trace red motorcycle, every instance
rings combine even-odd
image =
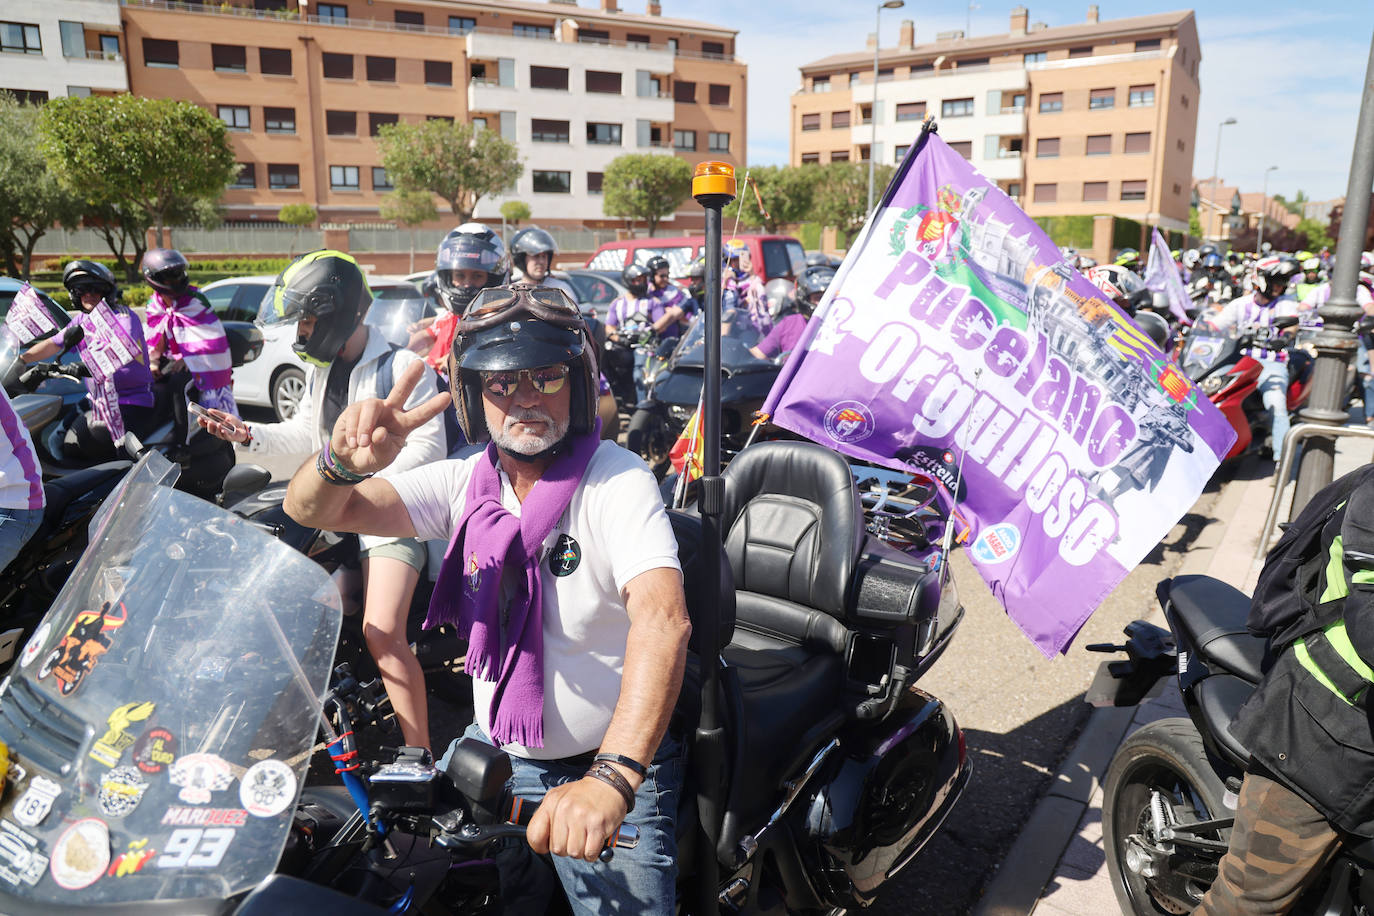
[[[1235,337],[1199,325],[1193,328],[1182,344],[1180,365],[1184,372],[1226,417],[1237,433],[1236,441],[1222,460],[1227,461],[1271,444],[1269,438],[1271,419],[1257,389],[1263,366],[1247,352],[1256,349],[1288,354],[1289,379],[1286,404],[1291,414],[1302,408],[1308,399],[1312,378],[1312,356],[1299,340],[1284,331],[1299,324],[1296,316],[1276,318],[1272,328],[1257,328]]]

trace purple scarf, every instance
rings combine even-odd
[[[425,629],[451,622],[468,642],[465,670],[471,676],[496,683],[492,704],[491,738],[498,746],[510,743],[531,747],[543,747],[543,665],[541,560],[543,543],[565,512],[600,442],[598,421],[592,433],[572,440],[570,448],[555,458],[522,503],[520,518],[503,508],[495,445],[490,443],[473,470],[466,491],[464,510],[444,557],[425,623]],[[504,629],[500,599],[502,575],[507,566],[521,572],[505,612]]]

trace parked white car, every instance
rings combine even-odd
[[[234,396],[238,404],[273,408],[278,420],[285,420],[292,416],[305,392],[305,366],[291,348],[296,336],[294,324],[263,329],[264,347],[257,359],[233,370]],[[276,279],[275,275],[257,275],[215,281],[201,289],[217,315],[223,320],[254,321],[258,316],[261,301]],[[372,279],[368,283],[375,299],[418,299],[415,287],[403,281]]]

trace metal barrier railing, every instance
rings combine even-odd
[[[1339,426],[1317,423],[1302,423],[1292,427],[1285,438],[1283,450],[1275,472],[1274,489],[1254,557],[1256,563],[1262,562],[1269,549],[1269,541],[1278,522],[1278,516],[1298,446],[1305,439],[1315,435],[1326,436],[1333,438],[1348,437],[1374,439],[1374,428],[1359,426]]]

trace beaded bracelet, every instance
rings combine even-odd
[[[604,762],[597,762],[586,772],[585,777],[594,778],[610,786],[620,794],[626,805],[627,814],[635,807],[635,795],[627,780],[609,764]]]

